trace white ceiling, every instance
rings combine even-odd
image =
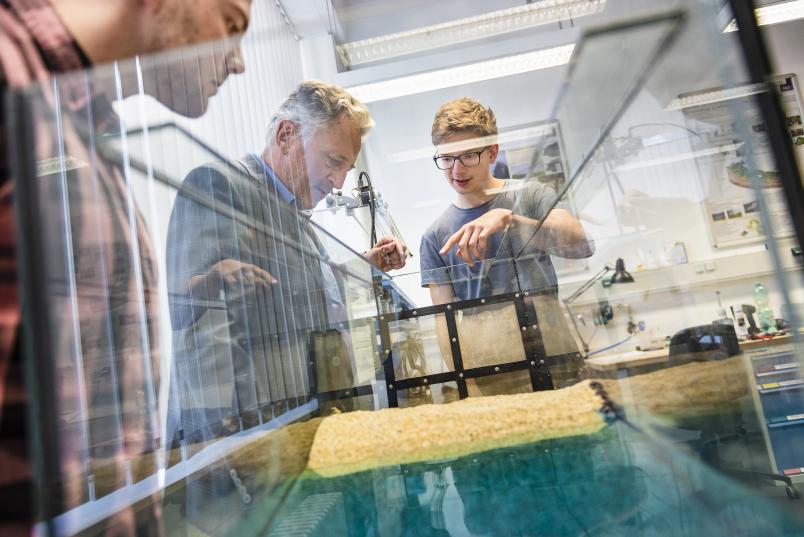
[[[339,43],[359,40],[413,29],[499,10],[539,2],[523,0],[316,0],[282,0],[282,5],[302,38],[315,36],[324,33],[334,34]],[[637,14],[646,5],[655,11],[657,3],[643,0],[618,0],[615,7],[607,7],[607,11],[616,11],[621,15],[625,13]],[[572,25],[577,21],[564,21],[561,25],[557,24],[546,26],[543,30],[553,30]],[[660,0],[659,4],[671,6],[676,0]],[[605,19],[605,15],[597,17],[584,17],[584,21]]]
[[[602,13],[564,22],[463,44],[361,66],[335,74],[332,81],[346,87],[403,76],[408,74],[466,64],[487,59],[576,42],[581,29],[604,26],[608,23],[625,20],[670,9],[679,4],[705,6],[706,2],[685,0],[609,0]],[[283,5],[302,39],[330,33],[339,43],[392,33],[526,4],[526,0],[282,0]],[[722,74],[699,62],[670,61],[648,84],[661,100],[667,101],[676,95],[663,89],[680,87],[703,88],[715,86]],[[675,40],[673,58],[698,58],[702,50],[711,52],[713,44],[703,29],[698,27],[695,21],[687,24],[682,34]],[[723,46],[724,53],[732,54],[740,50],[735,45]],[[733,34],[721,36],[726,41],[735,39]],[[754,0],[759,4],[773,3],[772,0]],[[560,79],[562,70],[554,70],[554,76]]]

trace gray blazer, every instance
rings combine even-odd
[[[173,335],[173,361],[169,425],[181,419],[185,437],[205,440],[230,433],[259,419],[260,411],[264,419],[302,401],[311,394],[309,342],[332,326],[328,317],[321,260],[325,255],[307,218],[279,198],[258,157],[249,156],[238,162],[239,171],[219,162],[195,168],[186,178],[173,206],[167,238],[167,277]],[[260,266],[280,282],[267,288],[226,285],[218,300],[193,300],[186,291],[191,277],[207,273],[212,265],[227,258]],[[351,383],[350,371],[341,382]]]

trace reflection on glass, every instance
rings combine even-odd
[[[803,474],[800,322],[800,264],[794,257],[773,261],[762,242],[785,254],[795,244],[761,114],[750,98],[668,109],[666,91],[677,97],[692,88],[665,83],[653,61],[661,43],[669,55],[679,43],[667,39],[679,20],[675,15],[586,33],[547,142],[540,134],[530,146],[505,148],[509,177],[503,193],[537,222],[536,227],[513,226],[495,240],[495,254],[471,266],[457,260],[400,277],[382,273],[359,254],[368,240],[361,234],[347,245],[303,212],[332,189],[326,174],[307,169],[326,144],[304,139],[285,175],[316,190],[298,206],[275,178],[282,166],[262,153],[271,102],[285,97],[262,83],[238,94],[230,110],[211,108],[206,128],[188,128],[165,112],[113,110],[93,93],[137,81],[186,99],[180,110],[193,115],[207,108],[206,95],[184,82],[171,86],[157,59],[65,76],[24,91],[17,113],[35,127],[19,156],[28,172],[18,191],[29,212],[20,233],[43,254],[42,264],[20,264],[33,314],[26,319],[35,335],[28,392],[43,406],[37,422],[45,457],[34,469],[44,486],[37,503],[63,534],[105,535],[129,516],[141,534],[326,535],[485,534],[732,535],[736,526],[749,535],[793,535],[802,525],[782,507],[764,501],[763,493],[792,495]],[[324,479],[307,466],[318,432],[353,416],[407,415],[412,435],[423,412],[435,420],[467,391],[479,407],[494,403],[478,397],[532,392],[548,372],[553,386],[533,398],[561,397],[571,385],[588,395],[586,379],[595,379],[619,412],[594,399],[595,432],[568,430],[568,436],[503,446],[455,435],[460,448],[445,459],[414,442],[399,446],[409,461]],[[574,320],[589,348],[579,351],[560,302],[598,270],[622,256],[635,282],[608,287],[596,282],[572,302]],[[581,223],[588,239],[569,244],[540,224],[566,213]],[[711,91],[720,59],[735,73],[741,62],[699,46]],[[354,439],[376,446],[377,428],[366,427],[329,438],[323,450]],[[218,66],[227,48],[192,50],[183,65]],[[391,355],[399,408],[389,410],[383,358]],[[461,376],[452,357],[457,345],[464,369],[488,367],[489,376]],[[518,431],[516,412],[493,421],[503,431]],[[753,308],[760,326],[776,325],[774,339],[750,326]],[[358,135],[347,163],[331,158],[341,175],[356,159]],[[431,304],[440,312],[388,322]],[[383,143],[396,134],[388,123],[374,131]],[[422,283],[445,291],[419,298]],[[444,243],[424,244],[432,261]],[[475,156],[452,166],[474,168]],[[476,410],[460,417],[468,422],[483,414]]]
[[[528,369],[520,370],[467,380],[467,386],[470,397],[480,397],[485,396],[532,392],[533,390],[530,373]]]
[[[570,75],[572,82],[561,96],[554,112],[555,119],[560,123],[566,144],[569,177],[574,177],[582,168],[585,159],[589,157],[605,131],[632,97],[637,87],[635,83],[668,50],[673,38],[679,35],[680,15],[672,12],[663,17],[651,17],[620,28],[606,28],[591,33],[576,54],[583,59],[574,63]],[[593,92],[596,98],[592,101],[588,98]],[[619,58],[615,63],[610,58]]]
[[[429,404],[442,404],[457,401],[459,398],[457,386],[455,382],[447,382],[445,383],[435,383],[413,388],[397,390],[397,395],[400,408],[406,408]]]
[[[361,319],[356,316],[350,315],[348,335],[355,366],[355,385],[361,386],[369,384],[376,379],[382,378],[383,373],[380,361],[380,350],[377,344],[377,334],[376,321],[373,317]],[[371,291],[362,286],[358,287],[364,291]],[[363,304],[360,300],[349,304]]]
[[[455,370],[449,345],[444,336],[438,337],[439,332],[445,325],[445,314],[435,314],[388,322],[393,358],[395,379],[404,379],[424,376]]]

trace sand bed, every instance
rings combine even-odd
[[[717,414],[723,411],[723,405],[734,404],[749,394],[749,382],[743,356],[739,355],[729,359],[696,362],[692,362],[669,368],[615,380],[611,379],[603,379],[599,381],[604,387],[609,396],[616,404],[627,407],[633,406],[658,417],[688,416]]]
[[[477,452],[553,438],[595,433],[606,424],[600,412],[604,402],[587,381],[561,390],[466,399],[449,404],[353,412],[330,416],[323,420],[317,430],[309,456],[308,468],[321,476],[332,477],[384,466],[450,458]]]
[[[586,381],[570,387],[551,391],[471,398],[447,404],[352,412],[316,419],[282,428],[240,454],[238,460],[246,466],[246,473],[270,474],[269,482],[283,481],[308,470],[327,478],[386,466],[438,460],[548,439],[595,433],[604,427],[605,422],[600,412],[605,403]],[[656,416],[690,416],[721,413],[725,404],[732,404],[748,394],[748,384],[741,356],[725,360],[687,363],[683,365],[617,380],[599,379],[609,397],[618,405],[634,406]],[[628,390],[624,393],[622,382],[628,382]]]

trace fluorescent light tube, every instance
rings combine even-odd
[[[491,12],[407,31],[380,36],[337,46],[338,53],[342,61],[347,67],[439,48],[531,28],[600,12],[605,6],[607,0],[542,0],[531,4]]]
[[[793,0],[791,1],[778,3],[757,8],[755,11],[755,17],[759,26],[776,24],[804,18],[804,0]],[[737,31],[737,25],[733,18],[723,31],[723,33]]]
[[[711,148],[690,152],[686,152],[678,154],[635,162],[621,165],[613,169],[614,172],[621,172],[674,163],[701,157],[727,153],[739,149],[744,143],[739,143],[735,144],[729,144]]]
[[[461,142],[455,142],[439,146],[439,150],[443,152],[461,151],[481,146],[498,144],[507,146],[516,142],[525,141],[531,141],[549,135],[554,135],[556,131],[556,123],[546,123],[544,124],[501,132],[495,135],[474,138]],[[430,146],[394,153],[388,156],[389,162],[403,162],[431,158],[434,153],[434,147]]]
[[[768,87],[763,84],[753,84],[724,89],[692,94],[675,98],[664,108],[667,111],[680,110],[691,107],[715,103],[748,96],[766,91]]]
[[[510,76],[567,64],[575,47],[575,43],[552,48],[494,59],[461,66],[432,71],[346,88],[349,92],[362,102],[366,103],[384,100],[477,82]]]

